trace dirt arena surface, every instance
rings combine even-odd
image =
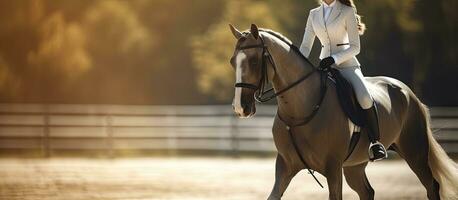
[[[224,158],[136,158],[102,159],[67,158],[34,159],[0,158],[0,199],[9,200],[23,199],[32,200],[100,200],[105,199],[128,200],[133,199],[144,200],[148,199],[161,200],[250,200],[266,199],[273,184],[274,178],[274,158],[242,158],[238,159]],[[376,191],[376,199],[380,200],[421,199],[426,199],[426,193],[418,180],[402,160],[389,160],[368,165],[368,175],[371,182]],[[327,199],[327,189],[321,189],[307,173],[303,171],[294,178],[284,197],[285,200],[318,199]],[[358,199],[356,194],[344,182],[344,199]],[[326,185],[324,177],[318,175],[319,179]]]

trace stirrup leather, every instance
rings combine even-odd
[[[368,150],[369,158],[369,160],[373,161],[377,161],[382,160],[387,158],[388,156],[386,149],[383,144],[378,141],[374,143],[370,143]],[[385,152],[385,156],[381,158],[376,159],[375,160],[374,155],[372,151],[372,147],[374,146],[377,146],[377,145],[381,146],[384,152]]]

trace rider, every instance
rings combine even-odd
[[[371,96],[365,82],[362,72],[360,68],[360,64],[355,56],[360,53],[360,40],[359,35],[362,35],[365,29],[365,25],[361,21],[360,17],[356,12],[356,8],[352,0],[322,0],[320,7],[311,10],[307,22],[300,50],[305,57],[309,56],[315,37],[316,35],[322,44],[320,58],[321,60],[319,68],[323,70],[327,70],[331,67],[338,69],[341,73],[352,85],[355,91],[357,99],[360,105],[364,110],[367,121],[366,124],[369,130],[368,136],[371,143],[369,147],[369,157],[371,161],[381,160],[387,157],[385,147],[379,142],[380,136],[379,132],[377,108],[375,102]]]

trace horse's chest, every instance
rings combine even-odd
[[[314,157],[320,156],[319,146],[315,142],[311,143],[308,141],[319,141],[318,134],[311,134],[312,130],[311,127],[299,127],[293,128],[289,131],[283,123],[277,119],[274,124],[273,129],[273,137],[275,145],[279,154],[283,156],[287,160],[293,161],[297,161],[298,152],[302,154],[306,160],[314,160],[313,156]],[[309,152],[305,154],[304,152]],[[295,145],[297,148],[296,150]]]

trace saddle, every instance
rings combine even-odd
[[[360,127],[365,127],[365,122],[364,111],[359,104],[356,98],[356,95],[354,91],[353,87],[350,82],[343,77],[339,70],[332,68],[329,71],[328,76],[335,84],[339,103],[343,111],[353,124]],[[350,141],[348,152],[345,161],[350,157],[355,149],[357,144],[359,141],[361,135],[360,131],[357,131],[352,134]]]
[[[339,70],[333,68],[329,71],[328,75],[333,81],[335,83],[336,89],[337,94],[340,106],[346,115],[351,121],[354,124],[360,127],[364,127],[365,123],[364,111],[359,104],[356,98],[356,95],[352,86],[350,82],[343,77]]]

